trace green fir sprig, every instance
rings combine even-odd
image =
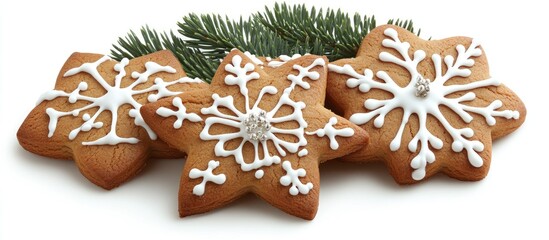
[[[126,58],[131,59],[165,49],[171,50],[181,63],[189,77],[197,77],[209,83],[217,69],[221,60],[234,48],[260,56],[271,57],[275,58],[281,55],[306,54],[325,55],[332,61],[344,58],[350,58],[355,56],[362,40],[376,25],[376,20],[374,16],[366,16],[356,13],[352,16],[339,10],[308,8],[303,5],[290,5],[276,3],[273,8],[265,7],[265,12],[257,12],[247,19],[240,18],[237,22],[225,16],[210,14],[199,15],[192,13],[183,17],[181,21],[177,23],[178,28],[177,33],[160,33],[146,26],[141,28],[140,36],[133,31],[129,32],[127,36],[118,38],[118,44],[114,44],[111,53],[113,58],[119,60]],[[390,19],[388,23],[402,27],[418,35],[420,30],[416,32],[411,20]]]

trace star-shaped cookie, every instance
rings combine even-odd
[[[290,214],[306,219],[312,219],[317,212],[319,192],[319,163],[345,155],[362,147],[368,140],[367,133],[355,125],[324,108],[327,67],[327,58],[311,55],[292,60],[277,68],[261,67],[240,51],[234,49],[223,61],[216,72],[209,89],[192,92],[145,106],[141,110],[145,120],[160,137],[170,145],[188,154],[180,182],[179,201],[179,212],[182,217],[209,211],[227,204],[250,191],[272,205]]]
[[[16,135],[22,147],[31,152],[44,156],[61,159],[74,159],[81,173],[93,183],[106,189],[111,189],[136,175],[145,166],[147,158],[168,158],[183,157],[182,153],[169,147],[164,143],[158,140],[156,135],[143,120],[139,111],[143,104],[184,92],[204,88],[209,85],[197,79],[187,78],[178,61],[170,51],[162,51],[131,60],[125,59],[118,63],[107,56],[97,54],[79,53],[72,54],[61,69],[54,89],[45,93],[39,98],[37,105],[26,118]]]
[[[515,94],[501,83],[503,76],[491,77],[488,70],[488,64],[483,50],[476,40],[465,37],[455,37],[442,40],[425,41],[404,29],[389,24],[372,30],[363,41],[356,58],[339,60],[329,65],[328,96],[327,102],[337,112],[369,132],[373,140],[362,149],[344,158],[345,160],[359,162],[384,161],[395,180],[401,184],[411,184],[428,178],[439,172],[461,180],[480,180],[486,176],[490,167],[492,141],[509,134],[520,126],[524,121],[526,113],[525,106]]]

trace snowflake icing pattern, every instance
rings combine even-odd
[[[140,141],[136,138],[132,137],[127,138],[118,136],[116,132],[116,128],[118,121],[118,110],[122,105],[129,104],[133,107],[129,112],[129,116],[133,118],[135,124],[144,128],[152,140],[156,140],[157,136],[144,121],[139,111],[142,105],[135,100],[133,96],[148,93],[147,101],[154,102],[161,98],[168,96],[172,96],[181,93],[171,91],[166,87],[180,83],[195,83],[201,81],[197,79],[191,79],[186,77],[170,82],[165,82],[160,78],[156,78],[153,85],[147,88],[139,90],[133,90],[139,85],[148,81],[150,76],[158,72],[176,73],[175,69],[169,66],[162,66],[154,62],[149,62],[145,63],[146,71],[142,73],[136,72],[131,72],[131,77],[136,80],[127,87],[121,87],[122,80],[126,75],[125,67],[129,64],[129,60],[125,58],[114,66],[114,70],[118,72],[114,81],[114,86],[110,85],[101,75],[98,70],[99,65],[109,60],[109,56],[104,56],[97,61],[90,63],[85,63],[78,67],[68,70],[62,77],[72,76],[83,72],[88,74],[106,90],[105,94],[99,97],[93,97],[80,94],[88,89],[88,84],[83,81],[71,93],[59,90],[52,90],[45,93],[41,96],[37,103],[38,104],[45,100],[52,100],[59,97],[67,97],[69,103],[73,104],[79,101],[83,101],[90,102],[86,106],[65,112],[56,110],[53,108],[47,108],[46,112],[50,119],[48,128],[49,130],[48,137],[52,137],[55,131],[59,118],[71,115],[77,117],[81,112],[94,108],[99,108],[91,117],[88,113],[82,115],[83,124],[69,132],[69,140],[75,139],[80,132],[87,132],[95,128],[102,128],[105,123],[96,121],[99,116],[105,111],[111,111],[111,124],[109,133],[102,137],[90,142],[83,142],[82,145],[115,145],[119,143],[129,143],[134,144]]]
[[[370,111],[366,113],[355,113],[350,117],[350,121],[359,125],[365,124],[375,117],[373,124],[377,128],[381,128],[388,113],[397,108],[402,108],[404,112],[400,126],[396,135],[390,144],[390,149],[394,151],[398,150],[401,144],[403,131],[411,115],[416,114],[419,120],[419,129],[408,145],[409,151],[416,152],[420,142],[421,148],[418,154],[413,158],[410,165],[414,170],[412,174],[413,179],[420,180],[424,178],[426,173],[426,164],[435,162],[435,154],[430,148],[440,149],[444,146],[442,140],[432,134],[427,128],[427,116],[431,115],[438,120],[453,139],[452,148],[454,152],[466,151],[470,164],[475,167],[483,166],[483,161],[477,152],[484,151],[484,145],[480,141],[468,139],[474,136],[474,131],[470,128],[457,129],[452,126],[439,109],[440,105],[446,106],[458,115],[464,122],[469,123],[474,119],[470,113],[475,113],[484,117],[487,124],[493,126],[496,122],[495,117],[519,119],[519,112],[509,110],[497,111],[503,105],[499,99],[484,107],[475,107],[463,104],[476,98],[474,92],[469,92],[457,98],[447,98],[446,96],[453,93],[472,90],[478,88],[493,86],[498,86],[500,81],[492,78],[464,84],[456,84],[445,86],[446,82],[454,77],[467,77],[471,75],[470,69],[476,62],[471,58],[480,56],[482,52],[477,41],[473,40],[471,44],[467,49],[462,45],[457,45],[456,49],[458,54],[455,60],[453,56],[448,55],[443,58],[436,53],[431,56],[435,70],[435,78],[432,82],[422,77],[417,70],[417,65],[427,56],[423,50],[416,50],[411,57],[408,53],[411,45],[407,42],[401,42],[395,29],[387,28],[383,34],[388,37],[381,42],[383,46],[397,51],[402,59],[387,52],[381,52],[378,57],[381,61],[395,64],[403,67],[411,74],[411,80],[407,86],[401,87],[396,84],[389,74],[383,71],[379,71],[375,74],[382,82],[373,79],[374,75],[371,69],[365,69],[364,74],[359,74],[349,65],[340,66],[329,65],[330,71],[350,76],[346,83],[349,88],[357,88],[361,92],[367,93],[372,89],[379,89],[391,93],[395,97],[386,100],[370,99],[365,100],[364,107]],[[448,70],[443,74],[442,60]]]
[[[305,129],[308,123],[304,120],[302,110],[306,107],[305,103],[292,100],[290,96],[296,85],[306,89],[310,88],[310,84],[302,80],[305,76],[312,80],[317,80],[320,76],[318,72],[308,70],[316,66],[324,66],[325,62],[322,58],[316,59],[308,68],[294,64],[293,68],[299,71],[298,75],[289,75],[287,79],[291,81],[291,85],[284,90],[275,107],[268,112],[258,107],[265,94],[275,94],[279,91],[273,86],[266,86],[261,89],[255,103],[251,105],[247,86],[247,82],[260,78],[259,74],[254,72],[255,66],[249,62],[241,68],[242,57],[236,54],[232,59],[232,63],[226,65],[224,69],[232,74],[226,76],[224,80],[226,85],[237,85],[245,100],[244,113],[235,107],[232,96],[221,97],[217,94],[213,94],[214,103],[210,107],[202,108],[201,113],[207,115],[213,115],[205,119],[205,126],[200,135],[201,140],[218,140],[215,149],[215,155],[222,157],[232,156],[243,171],[249,171],[256,170],[255,178],[261,178],[264,173],[262,167],[281,163],[281,157],[286,156],[288,152],[295,153],[302,147],[308,145],[305,136]],[[306,194],[313,188],[311,183],[303,184],[298,177],[304,177],[306,173],[304,169],[293,170],[289,161],[284,161],[284,168],[290,175],[281,178],[281,184],[288,187],[291,183],[290,191],[291,195]],[[213,124],[220,124],[232,127],[239,130],[236,132],[212,135],[209,131]],[[243,147],[246,143],[252,144],[254,149],[254,162],[248,163],[244,160]],[[292,129],[283,129],[270,125],[294,121],[300,126]],[[243,139],[235,150],[225,150],[225,143],[234,139]],[[284,105],[293,109],[292,113],[288,115],[275,117],[277,113]],[[279,138],[277,134],[292,135],[296,137],[297,142],[290,142]],[[272,142],[279,155],[270,155],[267,144],[268,140]],[[220,111],[220,106],[227,109],[234,114],[226,114]],[[264,157],[258,156],[261,148]],[[293,172],[298,170],[299,174]]]

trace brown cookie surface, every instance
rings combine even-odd
[[[112,189],[134,176],[144,167],[148,158],[172,158],[185,156],[180,152],[158,140],[156,135],[143,120],[139,111],[143,104],[184,92],[203,88],[208,85],[196,79],[187,78],[178,61],[170,51],[162,51],[131,60],[125,59],[118,63],[106,56],[86,53],[75,53],[71,55],[62,68],[57,79],[54,89],[43,94],[39,99],[37,105],[26,118],[16,135],[22,147],[31,152],[44,156],[62,159],[73,159],[84,176],[97,185],[107,189]]]
[[[181,178],[179,196],[179,212],[182,217],[205,212],[218,208],[250,192],[288,213],[306,219],[313,219],[318,208],[319,186],[319,163],[345,155],[360,148],[368,141],[368,133],[324,108],[327,68],[327,58],[312,55],[299,58],[275,68],[261,67],[240,51],[234,49],[220,65],[208,89],[191,92],[145,106],[141,110],[145,120],[162,139],[172,146],[189,154]]]
[[[477,41],[466,37],[456,37],[440,40],[425,41],[404,29],[389,24],[372,30],[363,41],[356,58],[339,60],[330,64],[327,91],[327,104],[352,122],[359,125],[369,133],[372,139],[369,145],[343,159],[357,162],[384,161],[395,180],[401,184],[409,184],[418,182],[440,172],[461,180],[479,180],[485,177],[489,169],[491,157],[491,145],[493,140],[506,135],[518,128],[524,121],[526,113],[525,106],[516,94],[502,84],[500,78],[492,78],[489,73],[487,58]]]

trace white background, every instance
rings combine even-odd
[[[73,162],[48,159],[28,153],[18,145],[15,133],[41,93],[52,88],[59,70],[68,56],[75,51],[108,54],[112,43],[132,29],[137,30],[144,24],[162,30],[175,29],[178,19],[190,12],[227,14],[232,17],[244,16],[274,4],[268,1],[253,1],[240,5],[232,1],[175,1],[171,3],[158,0],[139,3],[135,1],[94,1],[61,3],[17,0],[1,2],[0,125],[0,239],[113,239],[117,237],[128,239],[192,239],[228,236],[241,239],[295,238],[352,236],[363,239],[402,238],[441,239],[548,239],[549,206],[548,181],[549,162],[544,141],[548,132],[546,115],[549,91],[547,72],[549,63],[549,55],[547,9],[530,1],[516,1],[512,4],[490,1],[452,1],[447,3],[415,1],[358,1],[354,4],[343,1],[309,1],[308,6],[340,8],[349,13],[375,14],[380,23],[392,18],[413,19],[422,30],[422,36],[436,39],[458,35],[473,36],[481,39],[489,60],[492,76],[500,78],[523,99],[528,109],[527,121],[518,131],[494,144],[492,170],[485,180],[473,183],[461,182],[440,175],[419,185],[401,187],[395,184],[382,165],[360,165],[328,163],[321,167],[321,191],[319,212],[313,221],[305,221],[286,214],[251,196],[243,198],[227,207],[206,214],[179,219],[177,209],[177,192],[182,160],[151,161],[150,166],[136,179],[112,191],[105,191],[93,185],[80,175]]]

